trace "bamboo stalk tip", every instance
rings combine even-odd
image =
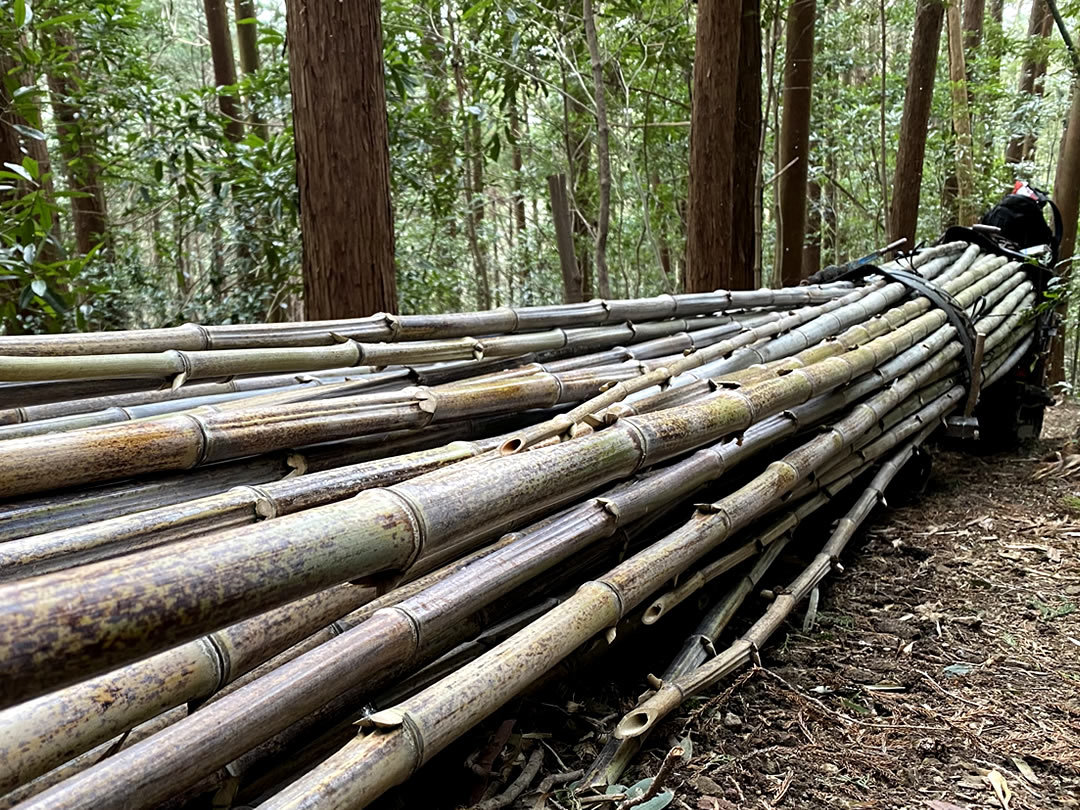
[[[507,440],[500,446],[499,451],[501,455],[511,455],[519,452],[525,448],[525,439],[521,436],[516,436]]]
[[[625,716],[614,729],[614,737],[618,739],[626,739],[640,736],[650,729],[654,723],[651,713],[644,709],[638,709]]]
[[[642,617],[642,623],[646,625],[651,625],[657,622],[665,614],[665,605],[663,599],[658,599],[647,608]]]

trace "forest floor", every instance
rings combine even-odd
[[[1044,458],[1070,449],[1080,423],[1080,407],[1065,403],[1049,410],[1041,442],[1015,454],[987,455],[937,448],[928,492],[910,505],[877,513],[844,557],[845,570],[824,581],[816,624],[806,633],[800,611],[762,653],[762,666],[742,673],[705,697],[690,700],[651,737],[623,782],[628,785],[655,774],[669,747],[689,736],[693,746],[666,782],[675,795],[669,807],[714,810],[740,808],[920,808],[927,810],[994,807],[1015,810],[1080,807],[1080,472],[1034,480]],[[635,703],[647,672],[663,670],[665,646],[683,635],[666,631],[657,645],[642,644],[569,683],[554,684],[514,704],[432,762],[428,777],[388,798],[387,806],[463,807],[500,791],[517,776],[528,755],[542,757],[539,774],[513,808],[617,808],[619,801],[582,801],[544,777],[588,767],[616,720]],[[490,780],[463,770],[462,762],[484,761],[485,747],[495,759]],[[752,599],[742,613],[755,613]]]

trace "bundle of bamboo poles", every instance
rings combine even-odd
[[[93,335],[0,336],[0,790],[0,807],[101,808],[251,804],[273,808],[366,806],[516,696],[551,678],[573,678],[575,660],[601,652],[635,630],[705,603],[679,654],[622,721],[583,782],[583,790],[615,781],[651,730],[686,697],[708,689],[749,660],[832,568],[887,486],[942,423],[1032,354],[1039,278],[1026,266],[974,239],[935,244],[845,283],[430,316],[384,316],[337,322],[215,327],[198,325]],[[807,564],[743,635],[725,641],[724,631],[783,552]],[[818,513],[843,516],[831,538],[810,537]],[[911,269],[942,295],[926,293],[890,274]],[[957,331],[961,322],[979,336],[975,361]]]

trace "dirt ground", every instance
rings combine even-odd
[[[650,738],[623,781],[627,785],[655,774],[669,747],[689,736],[692,746],[665,784],[675,793],[669,807],[714,810],[738,808],[922,808],[932,810],[992,807],[1011,809],[1080,807],[1080,471],[1046,465],[1044,458],[1069,451],[1080,421],[1080,408],[1063,404],[1049,410],[1041,442],[1019,453],[984,456],[938,448],[928,492],[912,505],[875,513],[866,532],[844,553],[845,570],[824,582],[816,624],[805,633],[800,610],[762,654],[762,666],[728,680],[714,694],[690,700]],[[643,662],[658,645],[638,645],[593,676],[543,690],[513,705],[432,763],[424,785],[388,798],[387,806],[461,807],[498,792],[517,776],[530,754],[541,764],[538,776],[512,806],[522,808],[617,808],[620,802],[594,796],[583,799],[552,782],[556,775],[588,767],[613,725],[644,687],[644,673],[662,670],[664,658]],[[499,749],[490,780],[461,768],[484,760],[484,748]],[[1053,469],[1054,474],[1036,482],[1032,474]],[[752,599],[742,612],[756,613]],[[437,784],[454,789],[431,792]]]

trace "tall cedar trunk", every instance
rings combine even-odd
[[[583,18],[593,77],[594,107],[597,125],[597,166],[599,193],[598,213],[595,235],[595,264],[597,288],[601,298],[609,298],[611,294],[606,255],[606,249],[610,224],[610,191],[611,187],[609,133],[602,60],[600,55],[591,0],[583,0]]]
[[[907,82],[896,160],[889,228],[890,241],[906,236],[908,248],[914,247],[917,223],[926,142],[944,11],[940,0],[920,0],[916,12]]]
[[[254,0],[235,0],[234,4],[239,58],[241,69],[245,75],[249,76],[257,72],[262,65],[258,46],[258,30],[255,22],[256,12]],[[253,99],[248,98],[249,113],[253,129],[258,136],[265,141],[268,136],[268,131],[263,119],[255,107]]]
[[[204,7],[214,73],[215,87],[220,88],[236,85],[237,79],[232,43],[225,0],[204,0]],[[235,97],[230,94],[219,94],[218,101],[220,112],[225,118],[225,132],[227,137],[234,142],[242,139],[244,130],[239,106]]]
[[[977,217],[975,205],[973,152],[970,115],[969,111],[961,18],[957,0],[951,0],[946,11],[952,103],[952,119],[955,138],[956,182],[959,225],[973,224]]]
[[[1068,122],[1064,135],[1053,188],[1054,198],[1062,214],[1063,231],[1059,254],[1060,260],[1067,260],[1075,253],[1078,221],[1080,214],[1080,82],[1074,82]],[[1054,344],[1050,368],[1051,382],[1058,382],[1064,379],[1064,329],[1061,329]],[[1071,266],[1068,261],[1063,261],[1058,270],[1063,280],[1062,289],[1067,289]],[[1063,302],[1057,309],[1063,319],[1067,314],[1067,303]]]
[[[732,204],[732,224],[730,277],[725,286],[729,289],[752,289],[755,285],[754,269],[757,253],[755,212],[759,209],[757,195],[761,192],[757,180],[760,156],[759,140],[762,132],[761,81],[762,61],[760,0],[742,0],[740,24],[731,196]]]
[[[1053,18],[1044,0],[1033,0],[1028,24],[1026,50],[1022,64],[1018,87],[1018,95],[1023,97],[1043,94],[1043,77],[1047,68],[1044,48],[1045,40],[1050,34],[1053,23]],[[1026,133],[1013,133],[1006,148],[1005,159],[1008,164],[1015,164],[1030,158],[1034,148],[1035,141],[1032,129],[1027,122],[1023,122]]]
[[[964,46],[970,60],[974,56],[973,52],[981,45],[983,32],[985,12],[985,0],[964,0],[963,7],[963,18],[962,22],[964,33]],[[972,65],[970,61],[967,66],[968,70],[967,79],[972,82]]]
[[[786,286],[798,284],[803,278],[802,257],[805,234],[810,114],[811,108],[816,0],[793,0],[788,13],[784,72],[783,115],[779,141],[779,170],[786,168],[778,179],[778,196],[782,219],[780,234],[780,255],[781,283]]]
[[[807,217],[807,232],[803,252],[802,265],[806,274],[812,274],[821,268],[822,238],[822,215],[821,211],[822,201],[821,185],[816,181],[812,180],[808,182]]]
[[[733,177],[737,168],[734,153],[742,4],[740,0],[700,0],[698,8],[692,99],[689,184],[687,222],[687,250],[684,288],[686,292],[698,292],[730,287],[732,282],[733,230]]]
[[[512,141],[511,160],[511,167],[514,173],[513,178],[513,206],[515,229],[514,236],[521,236],[526,231],[526,216],[525,199],[522,188],[522,178],[523,162],[521,144],[522,130],[520,113],[518,103],[519,88],[515,88],[511,98],[509,112],[509,124]]]
[[[303,270],[306,317],[313,319],[356,317],[379,312],[396,312],[393,226],[390,195],[389,156],[379,2],[375,0],[335,3],[289,0],[287,26],[303,244]]]
[[[72,214],[78,252],[85,255],[107,239],[107,214],[104,193],[100,178],[100,167],[95,153],[93,133],[89,130],[90,124],[77,105],[76,100],[79,81],[78,57],[74,39],[70,32],[60,29],[53,34],[53,43],[59,49],[67,52],[67,62],[62,65],[53,65],[47,77],[54,117],[70,190],[76,193],[72,198]]]
[[[486,252],[480,242],[479,227],[483,217],[483,202],[478,189],[474,184],[476,176],[472,153],[481,146],[474,142],[474,129],[466,106],[465,91],[464,64],[452,17],[449,22],[452,47],[453,70],[465,160],[462,169],[462,185],[465,198],[466,222],[466,234],[476,276],[478,305],[482,309],[490,309],[492,301],[490,280]]]

